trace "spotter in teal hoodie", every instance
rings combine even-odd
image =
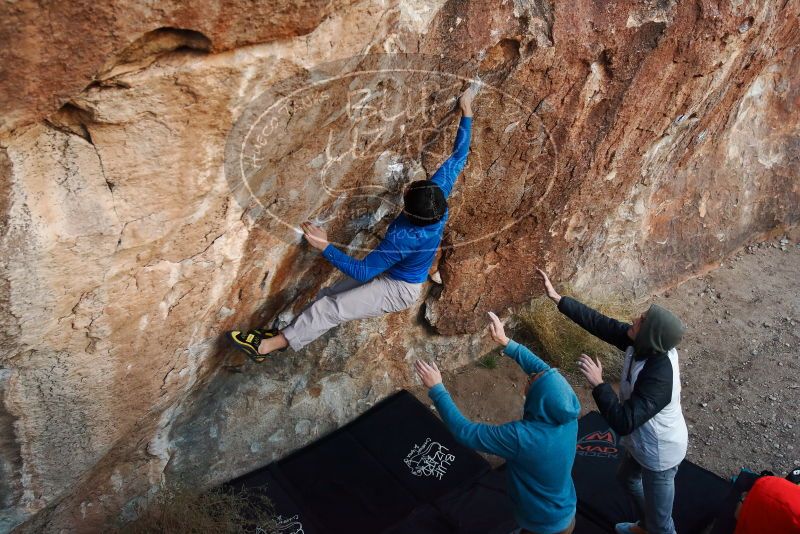
[[[459,442],[468,447],[506,458],[508,491],[515,507],[515,516],[520,527],[537,533],[548,534],[560,532],[570,525],[576,510],[576,494],[571,474],[575,456],[578,429],[577,420],[580,408],[579,401],[572,388],[556,369],[552,368],[525,347],[512,340],[503,351],[518,363],[527,374],[545,372],[531,386],[525,400],[522,420],[499,425],[473,423],[461,414],[444,386],[440,383],[430,389],[429,394],[444,422]]]

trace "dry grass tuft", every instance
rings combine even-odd
[[[203,492],[188,488],[179,487],[162,489],[146,506],[137,509],[138,518],[113,530],[117,534],[169,534],[173,533],[204,534],[255,532],[273,532],[277,527],[273,505],[269,499],[262,495],[219,489]]]
[[[555,304],[548,297],[544,296],[532,301],[529,306],[518,314],[521,325],[528,330],[538,344],[543,357],[553,365],[571,373],[577,372],[576,362],[579,355],[585,353],[593,357],[600,356],[605,376],[617,376],[621,371],[621,366],[624,355],[616,348],[600,340],[587,332],[559,312]],[[624,321],[629,322],[634,312],[634,303],[613,297],[595,299],[582,301],[605,315]]]
[[[497,369],[499,362],[499,357],[496,352],[492,352],[482,357],[478,362],[479,365],[484,368],[490,370]]]

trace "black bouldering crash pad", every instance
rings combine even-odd
[[[511,501],[507,494],[504,465],[493,471],[481,456],[457,443],[443,424],[428,408],[406,391],[401,391],[373,407],[354,421],[281,460],[234,480],[227,485],[270,496],[281,526],[274,534],[338,534],[342,533],[431,534],[507,534],[516,528]],[[618,437],[596,411],[581,417],[573,476],[578,498],[575,534],[613,533],[614,523],[636,519],[632,505],[615,479],[617,467],[625,452]],[[709,525],[726,499],[730,499],[731,483],[689,462],[683,461],[676,476],[676,496],[673,516],[678,532],[700,532]]]
[[[239,478],[228,484],[261,492],[273,498],[276,510],[281,516],[303,520],[304,531],[336,534],[344,532],[377,533],[393,528],[401,529],[403,523],[413,523],[423,532],[421,525],[427,524],[431,528],[441,528],[448,523],[439,509],[432,505],[435,500],[459,490],[472,487],[479,478],[490,471],[490,466],[480,455],[458,444],[443,424],[427,407],[406,391],[400,391],[372,408],[355,420],[308,446],[279,461]]]

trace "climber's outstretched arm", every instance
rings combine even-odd
[[[323,250],[323,256],[335,267],[348,276],[360,282],[366,282],[398,263],[403,257],[403,250],[390,239],[386,238],[379,245],[364,258],[360,260],[351,257],[330,244]]]
[[[459,98],[459,104],[462,114],[457,133],[452,154],[431,177],[431,181],[440,187],[446,197],[448,197],[453,187],[458,176],[463,169],[466,163],[471,139],[472,113],[471,103],[474,96],[474,89],[470,88]]]
[[[382,242],[363,259],[358,260],[344,253],[328,242],[327,233],[324,229],[309,222],[303,222],[301,226],[305,238],[311,246],[321,251],[327,260],[346,275],[360,282],[368,281],[402,260],[406,251],[403,247],[397,245],[392,237],[388,235]]]

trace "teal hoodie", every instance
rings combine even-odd
[[[515,516],[520,527],[542,534],[557,533],[567,528],[575,515],[576,505],[576,494],[571,474],[575,456],[578,429],[577,420],[580,408],[578,398],[563,376],[526,348],[511,340],[503,352],[514,359],[527,374],[545,372],[532,385],[526,397],[522,420],[499,425],[473,423],[461,414],[443,384],[438,384],[430,389],[429,394],[444,422],[459,442],[468,447],[506,458],[508,491],[515,507]]]

